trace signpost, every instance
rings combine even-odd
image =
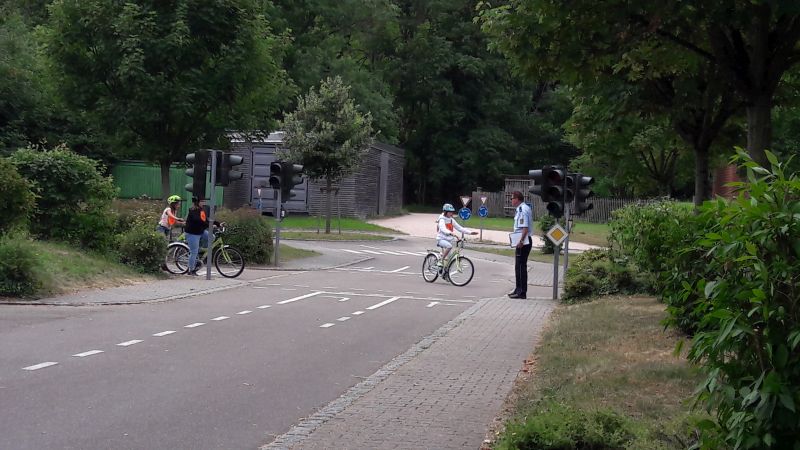
[[[213,250],[214,235],[213,231],[215,211],[215,204],[216,198],[215,194],[216,188],[216,184],[217,153],[222,153],[216,150],[210,150],[211,166],[211,171],[210,175],[211,189],[209,202],[210,204],[208,222],[208,236],[206,256],[206,279],[211,280],[211,273]]]
[[[558,282],[559,278],[558,269],[558,265],[559,255],[561,251],[561,245],[568,237],[568,233],[557,223],[546,233],[546,237],[555,245],[554,254],[554,268],[553,291],[553,298],[554,300],[558,299]]]
[[[480,218],[480,234],[479,239],[482,243],[483,222],[483,218],[488,217],[488,209],[485,205],[485,202],[487,198],[486,196],[481,196],[482,205],[480,207],[478,211],[478,214]]]

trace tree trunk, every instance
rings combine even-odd
[[[694,200],[695,210],[697,211],[704,201],[710,199],[710,195],[709,164],[709,145],[699,144],[694,146],[695,166],[695,191]]]
[[[167,160],[161,160],[160,163],[161,189],[161,196],[162,200],[166,200],[170,195],[170,175],[171,161]]]
[[[325,234],[330,234],[331,224],[331,215],[332,193],[332,182],[330,178],[326,178],[326,215],[325,230]]]
[[[770,95],[763,94],[756,97],[746,108],[747,118],[747,150],[752,159],[763,167],[769,167],[765,151],[771,145],[772,133],[771,118],[772,100]]]

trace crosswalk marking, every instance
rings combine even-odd
[[[349,253],[362,255],[363,254],[381,255],[400,256],[424,256],[428,253],[419,251],[416,252],[400,250],[384,250],[374,247],[367,247],[370,249],[364,249],[356,250],[339,248],[338,250]]]
[[[121,342],[123,343],[118,343],[117,346],[125,347],[139,343],[144,342],[141,340],[129,340],[131,341]]]
[[[32,371],[56,365],[59,363],[57,362],[45,362],[25,367],[22,369],[25,370]]]
[[[384,301],[368,307],[365,309],[369,310],[373,310],[386,305],[395,301],[401,297],[393,297]]]
[[[72,355],[74,357],[81,357],[81,358],[98,354],[103,353],[103,351],[99,350],[90,350],[92,351],[88,351]]]

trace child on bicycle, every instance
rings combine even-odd
[[[472,235],[477,235],[478,233],[474,231],[469,231],[458,224],[453,217],[455,210],[452,204],[446,202],[442,208],[442,213],[437,219],[437,246],[442,248],[442,257],[436,264],[441,268],[453,246],[453,242],[458,240],[455,231]]]
[[[178,224],[183,224],[184,222],[181,218],[177,217],[178,208],[182,199],[179,195],[171,195],[168,199],[168,207],[164,209],[156,229],[160,233],[164,234],[168,241],[170,239],[170,235],[173,225]]]

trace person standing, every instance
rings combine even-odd
[[[205,236],[207,236],[208,222],[204,209],[202,206],[202,200],[197,198],[192,198],[192,205],[189,209],[185,224],[185,234],[187,243],[189,247],[188,275],[192,275],[197,276],[197,258],[199,251],[201,239]]]
[[[515,290],[507,295],[510,298],[526,299],[527,293],[527,261],[532,248],[532,242],[531,238],[533,230],[532,210],[524,201],[523,194],[519,191],[513,191],[511,201],[515,211],[513,231],[521,234],[520,239],[515,248],[515,279],[516,283]]]

